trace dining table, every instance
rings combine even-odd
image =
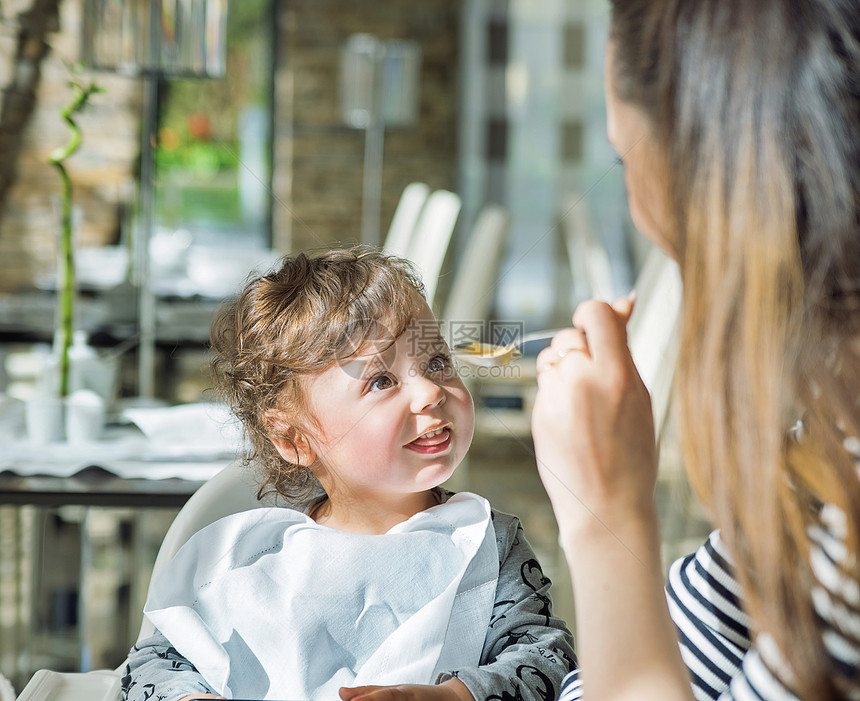
[[[14,610],[14,622],[6,615],[0,635],[0,660],[14,660],[19,669],[1,671],[21,678],[41,667],[68,667],[81,672],[110,663],[100,651],[105,637],[104,610],[112,610],[116,653],[121,657],[127,652],[128,639],[134,640],[157,546],[175,514],[202,484],[237,458],[244,446],[241,434],[224,405],[205,402],[172,406],[135,407],[115,412],[96,441],[36,443],[28,439],[22,405],[6,398],[0,404],[0,535],[0,565],[6,583],[0,589],[0,609]],[[112,528],[110,539],[104,533]],[[105,581],[113,582],[107,591]]]

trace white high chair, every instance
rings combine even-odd
[[[262,507],[285,505],[284,500],[268,494],[260,501],[256,497],[258,487],[251,472],[252,468],[243,466],[241,461],[235,461],[216,474],[195,492],[178,513],[165,535],[156,557],[150,581],[154,581],[156,577],[186,541],[195,533],[216,520],[234,513]],[[154,627],[144,616],[137,640],[141,640],[154,634]]]
[[[259,502],[256,497],[257,487],[249,468],[244,467],[239,460],[229,464],[197,490],[180,510],[166,533],[156,557],[150,582],[155,578],[190,536],[207,525],[225,516],[250,509],[284,504],[283,500],[268,496]],[[126,664],[124,660],[115,670],[99,670],[83,673],[60,673],[44,669],[36,672],[18,696],[17,701],[118,701],[120,697],[120,680]],[[155,627],[144,617],[137,639],[139,641],[153,634]]]

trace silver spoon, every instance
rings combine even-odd
[[[551,338],[562,329],[554,329],[531,332],[524,335],[507,344],[500,345],[476,342],[461,344],[452,349],[452,355],[458,359],[474,365],[489,367],[495,367],[505,365],[522,356],[521,347],[527,342]]]

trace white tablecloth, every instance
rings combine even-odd
[[[0,471],[7,470],[23,476],[43,475],[69,477],[88,467],[97,466],[126,479],[142,478],[149,479],[181,478],[193,481],[205,481],[237,457],[242,447],[241,435],[236,424],[222,405],[201,403],[169,407],[128,409],[122,414],[129,424],[108,427],[101,440],[75,445],[63,442],[38,445],[27,440],[25,432],[15,416],[3,417],[14,426],[7,425],[4,440],[0,440]]]

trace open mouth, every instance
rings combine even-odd
[[[441,452],[447,449],[451,442],[452,433],[450,427],[446,427],[441,428],[426,432],[411,442],[406,445],[406,447],[416,452],[427,454],[432,454]]]

